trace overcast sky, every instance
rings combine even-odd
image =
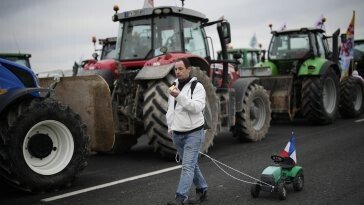
[[[20,52],[32,54],[31,63],[33,68],[36,72],[59,69],[71,69],[73,62],[82,59],[90,58],[94,50],[91,37],[103,38],[117,35],[117,23],[112,22],[113,8],[115,4],[119,5],[120,11],[139,9],[143,7],[144,0],[51,0],[0,0],[0,52]],[[185,0],[185,7],[203,12],[210,20],[216,20],[222,16],[231,23],[232,37],[232,43],[234,47],[248,47],[252,36],[256,33],[258,42],[263,44],[263,48],[267,48],[270,38],[269,24],[273,24],[273,29],[279,29],[283,24],[287,24],[287,28],[294,28],[312,26],[322,14],[327,18],[326,30],[329,35],[339,28],[345,33],[352,16],[352,11],[356,10],[355,38],[364,38],[364,0],[224,0]],[[181,6],[181,0],[154,0],[155,6],[174,5]],[[206,30],[212,36],[216,36],[214,28]],[[216,38],[214,45],[218,43]]]

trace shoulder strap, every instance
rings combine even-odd
[[[193,80],[195,81],[192,81],[190,89],[191,89],[191,98],[192,100],[192,96],[197,83],[200,81],[197,80]]]

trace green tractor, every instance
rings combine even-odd
[[[234,55],[239,54],[241,55],[241,58],[238,59],[239,63],[238,68],[241,69],[247,67],[252,67],[256,65],[256,64],[260,62],[265,53],[265,51],[260,49],[250,48],[228,48],[227,51],[228,56],[228,60],[235,60]],[[218,50],[217,55],[218,60],[223,60],[221,51],[219,51]]]
[[[270,96],[273,118],[289,117],[289,119],[293,119],[295,115],[299,114],[308,119],[311,124],[328,124],[333,123],[337,116],[338,109],[343,117],[356,117],[361,114],[363,107],[363,85],[355,77],[349,76],[341,79],[341,70],[339,64],[339,60],[338,37],[340,32],[339,28],[332,36],[326,36],[325,31],[319,28],[301,28],[299,29],[280,31],[272,31],[272,37],[268,52],[268,58],[266,61],[259,63],[253,68],[247,68],[241,75],[254,76],[257,82],[270,92]],[[332,51],[330,50],[328,39],[332,38]],[[355,92],[349,91],[348,88],[355,87]]]
[[[285,200],[287,195],[287,191],[286,186],[292,184],[293,186],[293,191],[301,191],[304,186],[304,182],[303,167],[296,165],[292,159],[288,157],[283,157],[279,155],[272,155],[271,158],[273,160],[274,164],[265,168],[261,175],[261,180],[251,185],[251,194],[253,198],[259,197],[260,191],[264,191],[274,193],[278,193],[280,199]]]

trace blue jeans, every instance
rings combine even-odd
[[[188,134],[180,135],[173,133],[173,141],[178,153],[182,160],[182,169],[179,183],[177,189],[176,193],[176,197],[182,198],[186,200],[188,199],[188,193],[193,181],[197,189],[207,190],[207,184],[202,174],[198,165],[198,160],[199,152],[203,143],[205,139],[204,130],[202,129]]]

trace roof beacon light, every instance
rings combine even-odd
[[[119,10],[119,6],[118,5],[114,5],[113,10],[115,11],[115,15]]]
[[[155,8],[154,13],[158,15],[162,13],[162,10],[160,9],[156,9]]]
[[[171,9],[169,8],[164,8],[163,11],[164,14],[167,14],[171,13]]]

